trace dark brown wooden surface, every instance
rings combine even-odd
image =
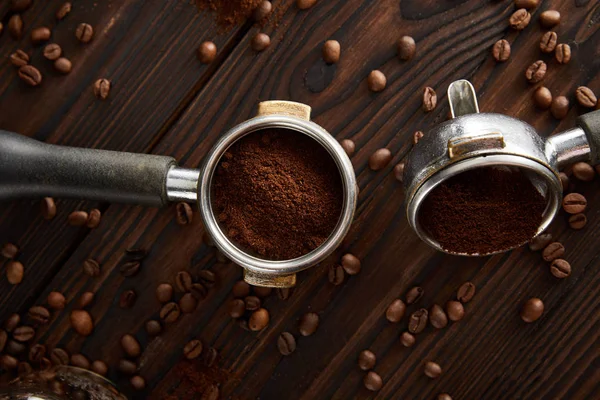
[[[36,341],[109,362],[111,378],[132,398],[160,398],[180,380],[171,370],[180,361],[183,345],[194,337],[219,350],[219,366],[231,372],[221,387],[222,398],[253,399],[313,399],[328,398],[431,399],[446,391],[455,399],[526,398],[592,399],[600,397],[600,301],[597,294],[600,283],[598,181],[575,186],[589,198],[588,225],[583,231],[572,231],[561,213],[550,230],[565,244],[574,274],[563,282],[553,278],[540,255],[523,249],[488,258],[460,258],[437,253],[418,240],[404,217],[402,189],[390,170],[410,152],[413,131],[427,129],[446,119],[448,108],[445,92],[450,81],[468,77],[478,90],[481,110],[520,117],[546,135],[571,127],[583,109],[574,103],[574,89],[585,84],[600,93],[600,3],[580,0],[543,0],[524,32],[509,31],[507,19],[514,10],[513,1],[389,0],[328,0],[307,11],[298,11],[291,0],[273,1],[283,12],[279,21],[263,29],[272,36],[272,46],[263,53],[253,53],[248,44],[259,27],[245,26],[221,33],[208,14],[198,14],[188,2],[120,0],[101,2],[80,0],[66,20],[56,23],[53,16],[59,1],[38,2],[24,15],[27,31],[42,23],[54,27],[53,36],[74,62],[74,71],[66,77],[55,75],[41,57],[41,48],[32,49],[27,38],[15,43],[5,31],[0,37],[0,54],[7,56],[18,47],[33,51],[33,65],[43,65],[44,83],[39,89],[23,86],[8,63],[0,64],[0,129],[12,130],[50,143],[172,155],[184,166],[197,167],[221,133],[254,115],[259,100],[280,99],[304,102],[313,107],[313,119],[339,139],[352,138],[358,146],[353,161],[361,190],[354,227],[337,253],[326,262],[299,275],[299,284],[287,301],[271,295],[265,303],[272,317],[269,327],[259,333],[245,332],[226,312],[232,286],[242,276],[239,267],[218,261],[214,249],[203,244],[200,218],[184,228],[175,223],[172,210],[101,204],[104,215],[100,227],[92,231],[66,226],[66,217],[71,211],[97,206],[86,202],[59,200],[59,215],[51,222],[42,221],[36,201],[18,201],[0,207],[0,243],[18,243],[26,272],[23,284],[13,287],[0,278],[0,321],[13,312],[23,313],[34,304],[44,305],[49,291],[59,290],[68,297],[67,309],[54,314],[50,324],[40,328]],[[392,325],[383,317],[387,305],[416,284],[427,291],[418,307],[446,303],[465,280],[472,280],[479,289],[463,320],[438,332],[429,326],[410,350],[397,341],[407,322]],[[197,271],[211,268],[220,279],[196,311],[168,327],[158,339],[149,340],[142,325],[159,312],[153,289],[161,282],[172,282],[178,270]],[[543,85],[573,101],[568,117],[561,122],[535,109],[530,99],[534,88],[526,83],[522,72],[536,59],[546,59],[550,68]],[[554,7],[563,15],[557,34],[574,49],[572,62],[564,67],[539,52],[539,13]],[[135,394],[114,368],[123,355],[118,341],[124,333],[134,334],[146,349],[138,362],[149,389]],[[93,335],[84,339],[69,328],[69,314],[83,291],[96,291],[96,300],[90,310],[96,325]],[[363,271],[336,287],[327,282],[327,267],[348,250],[362,259]],[[369,392],[361,385],[364,374],[355,364],[359,352],[368,347],[378,355],[376,370],[385,382],[378,393]],[[127,247],[149,247],[150,253],[137,276],[123,279],[118,269]],[[545,315],[534,324],[523,324],[518,314],[523,301],[536,295],[546,303]],[[418,47],[417,57],[408,63],[397,60],[394,42],[405,33],[415,37]],[[208,38],[219,46],[219,60],[206,68],[195,59],[195,47]],[[322,320],[316,334],[306,338],[297,335],[297,319],[305,312],[316,311]],[[326,66],[320,57],[322,43],[332,37],[342,44],[342,60],[335,66]],[[395,156],[389,167],[375,174],[366,165],[370,153],[387,146]],[[512,56],[508,63],[497,65],[490,56],[491,45],[502,37],[512,42]],[[289,357],[280,356],[275,341],[282,331],[290,331],[298,337],[298,350]],[[96,38],[87,46],[78,45],[73,36],[74,27],[83,20],[96,26]],[[388,87],[378,95],[369,92],[364,78],[375,68],[387,74]],[[108,102],[95,100],[89,85],[102,76],[115,83]],[[422,87],[434,86],[441,101],[430,115],[420,110]],[[81,263],[90,256],[102,263],[102,275],[91,279],[82,272]],[[140,296],[132,310],[118,308],[118,294],[132,288]],[[445,370],[438,380],[427,379],[421,371],[426,360],[436,360]]]

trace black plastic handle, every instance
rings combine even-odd
[[[171,157],[100,150],[65,147],[43,143],[18,134],[0,131],[0,201],[28,197],[67,197],[119,203],[136,204],[161,207],[168,203],[166,187],[167,174],[170,168],[175,165],[175,160]]]
[[[590,156],[592,165],[600,164],[600,109],[583,115],[578,118],[577,123],[585,132],[590,148],[591,152]]]

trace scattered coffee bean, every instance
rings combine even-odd
[[[344,270],[341,265],[333,264],[329,266],[328,273],[328,278],[329,282],[336,286],[340,285],[344,282],[345,274]]]
[[[13,370],[17,368],[18,366],[18,360],[15,358],[7,354],[1,356],[0,361],[0,366],[1,366],[6,370]]]
[[[133,276],[137,274],[139,270],[141,265],[139,261],[131,261],[124,263],[120,268],[120,273],[125,277],[129,277]]]
[[[108,371],[108,367],[106,363],[100,360],[97,360],[92,362],[91,366],[91,370],[96,373],[102,376],[106,376],[106,375]]]
[[[341,52],[341,47],[339,42],[335,40],[329,40],[325,42],[322,51],[323,60],[329,64],[334,64],[338,62],[340,58]]]
[[[48,370],[52,367],[52,364],[49,358],[45,357],[42,357],[39,363],[39,369],[43,371]]]
[[[597,97],[591,89],[585,86],[579,86],[576,91],[576,98],[579,104],[584,107],[590,108],[594,108],[598,103]]]
[[[207,287],[213,287],[216,282],[217,278],[214,272],[210,270],[206,269],[202,270],[198,273],[198,279],[201,283]]]
[[[414,334],[422,332],[425,328],[427,324],[428,320],[428,311],[425,309],[420,309],[411,314],[409,321],[408,328],[409,332]]]
[[[590,164],[583,162],[576,162],[572,167],[572,173],[578,180],[582,181],[589,182],[594,180],[596,174],[594,168]]]
[[[138,357],[141,353],[141,347],[139,343],[135,337],[129,334],[125,334],[121,339],[120,343],[122,348],[127,355],[131,357]]]
[[[49,306],[54,309],[59,310],[64,308],[66,303],[66,300],[63,294],[59,292],[54,291],[49,293],[47,300]]]
[[[577,230],[583,229],[587,223],[587,217],[583,214],[576,214],[569,217],[569,224],[572,229]]]
[[[467,303],[471,301],[474,296],[476,292],[476,288],[474,284],[470,282],[464,282],[459,288],[457,292],[457,298],[462,304]]]
[[[542,37],[540,41],[540,50],[544,53],[552,53],[555,49],[557,45],[558,35],[553,31],[547,31]]]
[[[131,384],[134,389],[140,391],[144,389],[146,385],[145,379],[143,377],[136,375],[131,378],[130,381]]]
[[[31,65],[25,65],[20,67],[18,73],[19,78],[24,82],[30,86],[34,87],[40,85],[42,81],[42,76],[39,70]]]
[[[377,70],[373,70],[368,76],[367,80],[368,88],[373,92],[380,92],[386,88],[387,82],[386,76],[381,71]]]
[[[77,27],[75,33],[76,38],[81,42],[84,43],[88,43],[92,40],[94,33],[92,26],[86,23],[80,23]]]
[[[571,58],[571,49],[569,45],[567,44],[560,44],[556,46],[555,53],[555,57],[558,63],[561,64],[568,64]]]
[[[436,108],[437,102],[437,95],[434,89],[430,87],[426,87],[423,92],[422,107],[425,112],[429,112]]]
[[[436,363],[431,361],[427,361],[425,365],[424,370],[425,375],[430,378],[434,379],[438,378],[441,374],[442,373],[442,369],[439,364]]]
[[[213,41],[204,41],[198,49],[198,57],[201,63],[205,64],[209,64],[213,62],[217,55],[217,48]]]
[[[397,47],[398,56],[402,61],[407,61],[413,58],[416,52],[416,44],[414,39],[410,36],[403,36],[399,39]]]
[[[261,299],[256,296],[249,296],[244,299],[245,307],[246,310],[253,311],[258,310],[261,306]]]
[[[15,329],[12,334],[12,335],[14,339],[20,342],[27,342],[34,338],[36,333],[35,329],[32,327],[24,325],[25,326],[20,326],[16,328]]]
[[[63,19],[71,12],[72,6],[70,2],[64,2],[59,8],[56,12],[56,17],[59,21]]]
[[[198,301],[194,296],[192,293],[185,293],[181,298],[179,301],[179,306],[181,310],[181,312],[186,313],[191,313],[195,311],[197,307],[198,303]]]
[[[9,57],[11,64],[15,66],[16,67],[21,67],[27,65],[29,62],[30,58],[28,54],[22,50],[18,49],[13,53]]]
[[[24,353],[26,350],[26,345],[15,340],[9,340],[6,346],[5,351],[9,354],[13,356],[17,356]]]
[[[569,107],[569,100],[564,96],[558,96],[553,98],[550,110],[555,119],[564,119],[568,113]]]
[[[411,347],[415,344],[416,340],[415,336],[408,332],[403,332],[400,337],[401,344],[406,347]]]
[[[82,354],[75,354],[70,357],[71,365],[84,369],[89,369],[90,367],[90,361]]]
[[[37,324],[43,325],[48,323],[50,318],[50,313],[46,307],[40,306],[34,306],[29,309],[28,313],[28,317]]]
[[[263,51],[269,47],[271,43],[271,39],[270,39],[269,35],[268,35],[264,33],[258,33],[252,38],[251,43],[251,48],[255,51],[259,52]]]
[[[571,266],[566,260],[562,259],[555,259],[550,266],[550,271],[554,277],[562,279],[570,276],[571,272]]]
[[[173,323],[179,318],[180,314],[180,310],[178,304],[173,302],[171,302],[164,305],[160,311],[159,315],[162,320],[167,323]]]
[[[15,258],[18,253],[19,250],[17,246],[11,243],[7,243],[3,245],[3,246],[0,253],[4,258],[11,259]]]
[[[556,259],[563,257],[565,253],[565,249],[563,245],[559,242],[553,242],[548,245],[542,252],[542,256],[544,260],[550,262]]]
[[[150,320],[145,323],[146,332],[151,336],[157,336],[161,333],[162,329],[161,323],[155,320]]]
[[[45,27],[39,27],[33,29],[30,36],[32,41],[34,45],[37,44],[44,42],[50,39],[51,35],[51,32],[49,28]]]
[[[82,308],[84,308],[90,305],[93,301],[94,297],[94,294],[95,293],[87,291],[89,292],[84,292],[81,296],[79,302],[79,306]]]
[[[92,229],[96,228],[99,224],[101,219],[101,211],[97,209],[93,209],[89,212],[88,221],[87,219],[86,226],[91,229]]]
[[[92,277],[97,277],[100,273],[100,266],[98,262],[92,259],[88,259],[84,261],[83,266],[83,271],[88,275]]]
[[[132,361],[124,359],[120,359],[122,360],[119,360],[118,369],[120,372],[126,375],[132,375],[136,373],[138,368],[136,363]]]
[[[314,6],[317,2],[317,0],[296,0],[296,4],[299,9],[304,10],[308,9]]]
[[[15,313],[13,313],[6,319],[4,325],[4,329],[9,333],[13,331],[20,323],[21,318],[20,318],[19,314]]]
[[[183,202],[179,202],[176,206],[176,220],[179,225],[187,225],[192,223],[193,217],[193,212],[191,206],[187,203]]]
[[[123,309],[127,309],[132,308],[135,303],[137,299],[137,295],[135,291],[133,290],[127,290],[123,292],[122,292],[119,299],[119,307]]]
[[[492,49],[492,54],[494,58],[497,62],[504,62],[508,60],[510,56],[511,52],[511,47],[508,41],[503,39],[497,41],[494,45]]]
[[[364,385],[368,390],[373,391],[378,391],[382,388],[383,384],[383,382],[381,376],[376,373],[372,371],[369,371],[366,375],[363,380]]]
[[[233,318],[239,318],[239,317],[243,316],[246,310],[246,306],[244,301],[240,299],[233,299],[229,304],[229,313],[232,319]]]
[[[424,137],[424,133],[421,131],[416,131],[413,135],[413,144],[416,145],[417,145],[420,140],[420,139]]]
[[[525,72],[526,79],[530,83],[537,83],[541,81],[544,77],[546,73],[547,69],[546,63],[542,60],[538,60],[530,65]]]
[[[54,66],[56,70],[63,74],[68,74],[72,69],[72,64],[70,60],[64,57],[60,57],[54,62]],[[86,223],[88,219],[89,218],[86,218]]]
[[[559,12],[555,10],[549,10],[542,12],[540,15],[540,22],[543,27],[547,28],[551,28],[559,24],[560,22],[560,18],[561,16]]]
[[[363,350],[359,355],[358,360],[358,364],[359,368],[365,371],[372,369],[375,366],[376,362],[376,356],[372,351],[368,350]]]
[[[92,333],[94,326],[93,321],[91,315],[87,311],[83,310],[73,310],[70,315],[70,319],[72,328],[78,333],[83,336],[88,336]]]
[[[394,167],[393,172],[395,177],[399,182],[403,182],[403,176],[405,167],[405,163],[399,163]]]
[[[22,18],[19,14],[15,14],[10,17],[10,18],[7,25],[7,28],[9,32],[14,39],[20,39],[23,33],[23,22]]]
[[[587,206],[587,202],[586,198],[582,195],[578,193],[568,193],[563,199],[562,206],[565,211],[570,214],[576,214],[583,213]]]
[[[521,313],[521,317],[525,322],[529,323],[533,322],[537,320],[542,316],[544,309],[544,305],[542,301],[538,298],[531,298],[525,303],[522,309]]]
[[[268,287],[253,286],[253,290],[255,295],[262,298],[265,298],[271,295],[272,293],[272,288]]]
[[[94,94],[98,99],[105,100],[109,95],[111,87],[111,83],[108,79],[100,78],[102,79],[97,79],[94,83],[92,88]]]
[[[550,108],[552,101],[552,95],[549,89],[543,86],[540,86],[535,90],[533,95],[534,101],[537,107],[544,110]]]
[[[253,12],[253,17],[254,21],[259,22],[260,22],[267,19],[271,14],[273,9],[272,4],[269,0],[264,0],[257,6]]]
[[[22,263],[18,261],[10,261],[6,267],[6,275],[8,282],[12,285],[16,285],[21,283],[23,279],[24,275],[24,268]]]
[[[46,197],[42,200],[41,205],[41,209],[42,215],[45,220],[49,220],[53,219],[56,215],[57,209],[56,210],[56,205],[54,199],[50,197]]]
[[[242,298],[248,296],[250,293],[250,285],[244,281],[238,281],[233,285],[232,289],[232,293],[234,297],[238,298]]]
[[[412,287],[407,293],[406,296],[406,304],[410,305],[415,303],[421,299],[423,297],[424,293],[424,289],[421,287]]]
[[[535,237],[530,241],[529,246],[530,250],[535,251],[539,251],[543,249],[549,245],[552,241],[552,235],[548,233],[543,233]]]
[[[50,356],[50,358],[53,364],[56,365],[68,365],[70,360],[69,354],[63,349],[61,348],[55,348],[51,351]]]
[[[207,293],[207,289],[206,288],[203,284],[199,283],[195,283],[191,285],[190,292],[193,297],[198,301],[202,300],[206,297]]]
[[[531,15],[526,9],[522,8],[514,12],[509,19],[509,23],[512,28],[516,30],[521,30],[525,29],[528,25],[531,19]]]
[[[340,142],[340,143],[342,147],[348,156],[350,157],[354,154],[356,146],[355,145],[354,141],[353,141],[349,139],[345,139]]]
[[[458,301],[449,301],[446,306],[446,310],[448,317],[451,321],[456,322],[462,320],[464,316],[465,312],[464,307],[462,303]]]
[[[569,178],[565,173],[561,172],[560,171],[559,176],[561,183],[563,193],[569,190]]]
[[[355,275],[359,273],[361,269],[361,260],[352,254],[348,253],[341,258],[341,264],[345,272],[349,275]]]
[[[375,151],[370,157],[368,161],[369,167],[374,171],[378,171],[386,167],[390,162],[392,158],[392,154],[390,150],[386,148],[382,148]]]
[[[11,11],[16,12],[21,12],[26,10],[32,5],[33,1],[34,0],[11,0]]]
[[[68,217],[68,221],[69,225],[74,226],[84,226],[87,222],[89,216],[87,212],[83,211],[73,211]]]
[[[279,337],[277,343],[278,349],[282,355],[287,356],[293,353],[296,349],[296,339],[291,333],[287,332],[283,332]]]
[[[445,312],[442,307],[435,303],[431,308],[429,312],[429,320],[432,326],[437,329],[441,329],[447,326],[448,322],[448,318]]]
[[[537,7],[539,3],[540,0],[515,0],[515,6],[518,8],[532,9]]]
[[[176,281],[176,287],[179,292],[189,292],[193,283],[193,281],[191,275],[186,271],[181,271],[177,273],[175,281]]]
[[[21,376],[26,376],[32,373],[33,371],[33,369],[31,365],[27,362],[19,362],[18,365],[18,374]]]
[[[318,327],[319,323],[319,315],[313,312],[305,313],[300,319],[299,324],[299,331],[302,336],[309,336],[315,333]]]
[[[0,329],[0,354],[4,349],[8,340],[8,333],[4,330]]]
[[[292,289],[290,288],[278,288],[276,289],[277,297],[282,300],[286,300],[290,297],[292,293]]]
[[[402,319],[404,315],[406,310],[406,306],[404,302],[400,299],[395,299],[388,307],[385,314],[387,320],[393,323],[397,323]]]
[[[39,363],[42,358],[46,355],[46,348],[44,345],[40,344],[35,344],[30,348],[28,356],[29,361],[36,363]],[[2,347],[0,344],[0,351],[2,351]]]
[[[170,284],[166,283],[162,283],[157,286],[156,291],[156,296],[159,302],[161,303],[165,303],[169,302],[172,298],[173,294],[173,288]]]
[[[259,331],[267,327],[269,323],[270,319],[268,311],[264,308],[260,308],[252,313],[248,322],[248,325],[251,331]]]

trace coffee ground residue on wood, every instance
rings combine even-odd
[[[217,22],[221,27],[230,28],[243,23],[249,18],[250,18],[254,10],[263,0],[196,0],[197,7],[203,11],[211,11],[215,13]]]

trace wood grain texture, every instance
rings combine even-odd
[[[598,240],[600,228],[598,181],[575,185],[589,200],[588,224],[583,231],[570,231],[564,213],[559,215],[550,230],[565,246],[574,274],[562,282],[553,278],[541,256],[526,249],[486,258],[454,257],[435,252],[419,241],[404,217],[402,186],[393,178],[392,167],[410,151],[413,131],[427,129],[446,119],[448,108],[445,93],[450,81],[468,77],[476,86],[482,111],[507,113],[531,123],[544,136],[573,126],[576,116],[584,111],[574,101],[574,89],[582,83],[600,92],[600,5],[595,2],[547,0],[533,13],[531,25],[522,32],[509,31],[507,20],[514,10],[513,1],[403,1],[329,0],[301,13],[287,0],[282,5],[289,6],[276,28],[266,27],[273,45],[263,53],[254,53],[248,45],[257,27],[244,34],[217,71],[197,91],[180,116],[176,107],[164,112],[171,115],[134,136],[140,146],[131,149],[175,156],[185,166],[196,167],[224,131],[254,115],[258,101],[272,99],[301,101],[313,106],[313,119],[339,139],[352,138],[358,147],[352,160],[361,190],[355,222],[343,245],[328,261],[299,275],[299,283],[287,301],[271,296],[264,302],[272,317],[268,328],[258,333],[246,332],[227,313],[231,287],[242,276],[239,267],[218,261],[214,250],[203,243],[199,217],[191,226],[179,227],[173,219],[173,209],[154,210],[114,205],[107,207],[101,226],[85,235],[64,254],[58,270],[46,287],[28,288],[40,305],[52,289],[64,292],[70,304],[40,331],[35,340],[109,362],[110,376],[133,398],[161,398],[181,381],[170,369],[179,362],[184,344],[194,337],[219,350],[219,365],[231,371],[221,388],[222,398],[260,399],[434,399],[440,392],[450,393],[454,399],[556,398],[587,399],[600,397],[599,355],[600,301],[595,294],[600,283]],[[416,284],[425,288],[425,296],[408,311],[453,300],[457,289],[466,279],[475,282],[479,292],[466,307],[466,319],[438,331],[428,325],[413,348],[405,349],[397,339],[408,323],[391,324],[383,317],[388,304]],[[147,319],[156,318],[160,307],[153,292],[160,282],[172,282],[180,269],[196,274],[203,268],[216,272],[220,280],[194,313],[182,317],[158,338],[149,339],[142,328]],[[138,107],[120,115],[116,105],[107,105],[106,113],[117,113],[114,129],[87,125],[88,136],[70,140],[89,147],[112,143],[119,149],[126,149],[123,133],[131,118],[150,119],[164,94],[145,90],[146,81],[139,82]],[[543,83],[556,95],[566,94],[573,103],[567,118],[561,122],[535,108],[530,98],[534,88],[526,83],[523,70],[536,59],[546,59],[550,69]],[[572,63],[562,67],[537,49],[542,30],[536,20],[545,9],[558,9],[564,17],[556,29],[560,40],[573,46]],[[145,350],[139,361],[149,389],[135,394],[113,368],[123,355],[118,341],[125,332],[137,336]],[[90,289],[98,294],[90,311],[96,324],[94,335],[84,339],[69,329],[68,314],[80,294]],[[327,267],[348,250],[362,259],[363,271],[336,287],[327,282]],[[377,393],[367,391],[361,382],[365,374],[355,363],[360,350],[369,348],[378,356],[374,370],[382,376],[385,386]],[[131,246],[151,248],[138,276],[124,279],[118,271],[126,249]],[[518,309],[528,297],[542,297],[547,308],[542,318],[534,324],[522,323]],[[417,39],[417,58],[403,63],[396,58],[395,41],[406,33]],[[367,158],[380,147],[388,147],[395,156],[389,167],[376,173],[368,169]],[[326,66],[320,57],[323,41],[333,38],[342,44],[342,58],[338,65]],[[308,310],[320,314],[318,333],[307,338],[298,336],[297,321]],[[298,351],[285,358],[278,353],[275,340],[282,331],[292,331],[298,340]],[[388,78],[388,87],[378,95],[369,92],[364,79],[372,69],[381,69]],[[490,54],[492,44],[503,37],[513,45],[510,61],[497,65]],[[421,92],[424,85],[435,88],[441,101],[430,115],[421,111]],[[82,274],[81,263],[90,256],[102,264],[101,276],[91,279]],[[118,295],[129,288],[138,292],[138,299],[131,311],[118,308]],[[432,381],[422,373],[425,361],[436,360],[444,370],[440,378]],[[86,123],[85,112],[94,113],[98,105],[92,102],[72,113],[73,124]],[[33,230],[31,243],[46,243],[48,232]],[[13,299],[1,308],[6,314],[22,304]],[[56,125],[57,141],[69,130]],[[32,215],[23,215],[23,221],[35,226]],[[44,268],[41,258],[30,265]],[[167,38],[158,37],[156,42],[165,45]],[[202,34],[210,38],[210,26]],[[176,59],[167,68],[176,68]]]

